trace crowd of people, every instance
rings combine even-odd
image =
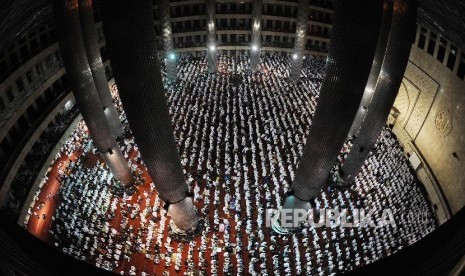
[[[318,101],[318,96],[324,75],[325,60],[309,57],[305,59],[301,81],[294,83],[289,80],[290,60],[287,56],[264,54],[258,73],[249,72],[249,61],[247,55],[219,56],[217,74],[209,74],[205,58],[186,55],[178,58],[178,81],[166,87],[170,113],[185,175],[200,217],[205,220],[204,228],[198,237],[187,243],[177,243],[169,237],[169,219],[156,191],[156,184],[151,181],[130,131],[120,102],[117,97],[117,86],[111,86],[121,118],[126,127],[126,138],[119,142],[134,171],[141,176],[142,183],[135,194],[119,197],[111,194],[111,188],[116,182],[97,154],[84,123],[80,123],[60,154],[78,156],[61,167],[60,203],[53,215],[53,224],[50,230],[51,242],[64,252],[77,258],[124,275],[157,275],[181,272],[185,275],[328,275],[354,269],[385,257],[418,240],[435,229],[437,224],[422,185],[417,179],[399,143],[389,128],[385,127],[353,187],[342,189],[329,185],[323,188],[316,200],[316,208],[344,208],[350,211],[359,208],[374,209],[373,220],[380,221],[383,209],[390,208],[397,224],[374,228],[366,226],[348,228],[338,227],[307,227],[288,235],[279,235],[265,225],[267,209],[279,209],[294,177]],[[348,142],[345,151],[351,149]]]

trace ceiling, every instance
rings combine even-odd
[[[465,0],[419,0],[419,6],[417,22],[433,30],[449,40],[461,48],[465,49]]]
[[[1,40],[0,44],[0,48],[7,46],[16,39],[24,35],[27,30],[34,28],[48,21],[52,20],[52,10],[51,0],[0,0],[0,36]]]
[[[34,28],[52,19],[52,0],[0,0],[0,38],[1,36],[0,48],[4,47],[25,33],[29,29]],[[465,0],[419,0],[419,5],[418,22],[428,27],[450,40],[461,48],[465,49]]]

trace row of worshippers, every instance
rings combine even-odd
[[[152,183],[148,177],[136,144],[130,134],[121,104],[116,97],[117,108],[127,130],[127,136],[121,142],[124,154],[144,177],[145,182],[136,194],[119,198],[109,192],[113,181],[107,169],[99,161],[91,168],[85,167],[84,156],[90,139],[85,128],[78,128],[79,144],[74,150],[80,157],[68,168],[62,167],[63,173],[60,194],[63,198],[54,217],[53,235],[59,248],[69,254],[109,270],[129,274],[153,275],[162,268],[172,272],[182,271],[189,276],[198,271],[200,275],[241,274],[310,274],[324,275],[351,270],[389,255],[414,242],[435,229],[436,223],[427,199],[399,144],[389,128],[385,128],[352,188],[343,190],[325,187],[316,200],[316,208],[346,208],[350,217],[358,208],[375,208],[374,220],[379,222],[382,208],[391,208],[397,226],[344,228],[340,227],[307,227],[289,236],[280,236],[265,226],[267,208],[280,209],[284,195],[293,179],[317,103],[319,90],[324,76],[324,60],[313,58],[305,59],[301,81],[296,84],[289,82],[289,57],[273,54],[265,54],[258,73],[248,71],[249,62],[246,54],[233,57],[220,54],[218,65],[221,70],[215,74],[208,73],[206,59],[187,55],[180,57],[178,68],[178,81],[167,87],[167,97],[175,135],[189,188],[192,192],[201,217],[205,218],[205,226],[199,237],[182,246],[168,238],[169,224],[163,205],[156,192],[156,183]],[[426,214],[424,221],[409,221],[400,219],[409,211]],[[137,254],[142,254],[154,266],[137,267]],[[113,84],[112,90],[117,96],[117,87]],[[350,144],[346,144],[344,152],[350,150]]]

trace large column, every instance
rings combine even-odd
[[[434,48],[433,56],[436,60],[438,55],[439,49],[441,36],[438,33],[436,36],[435,46],[434,47]]]
[[[452,70],[454,75],[457,75],[458,70],[461,60],[462,53],[462,49],[460,48],[459,48],[456,55],[456,58],[453,70]],[[439,36],[438,39],[439,40],[440,40]]]
[[[366,115],[367,111],[372,99],[376,86],[381,69],[381,67],[385,54],[388,39],[392,20],[393,12],[393,2],[389,1],[386,1],[385,4],[379,37],[374,58],[369,77],[360,105],[355,118],[352,124],[349,136],[356,135]]]
[[[252,40],[250,56],[251,71],[255,71],[259,70],[261,45],[261,34],[262,16],[263,0],[253,0],[252,19]]]
[[[417,4],[416,0],[395,0],[394,5],[394,13],[385,55],[381,68],[381,72],[376,85],[374,95],[371,104],[368,109],[367,114],[360,128],[359,134],[355,140],[352,148],[344,163],[340,172],[342,178],[346,184],[351,184],[368,156],[370,151],[373,147],[387,119],[400,87],[408,61],[412,44],[415,38],[415,29],[417,9]]]
[[[305,47],[308,22],[309,10],[309,0],[299,0],[298,5],[297,17],[296,32],[294,50],[292,57],[292,61],[290,73],[290,78],[294,81],[299,81],[303,63],[303,55]]]
[[[445,66],[447,66],[447,64],[450,52],[451,52],[451,47],[452,45],[450,41],[447,41],[446,51],[445,54],[443,62],[444,67]]]
[[[177,77],[176,62],[176,55],[174,51],[173,39],[172,30],[169,0],[163,0],[160,2],[161,14],[161,20],[163,40],[163,44],[165,52],[164,58],[165,62],[166,70],[166,77],[168,82],[171,83],[175,81]]]
[[[98,45],[98,36],[95,28],[93,4],[93,0],[79,0],[79,12],[80,20],[84,42],[84,44],[92,75],[99,98],[109,125],[114,137],[123,137],[123,128],[117,112],[112,100],[112,96],[110,91],[105,73],[105,70],[100,53],[100,49]]]
[[[7,157],[6,156],[6,154],[3,148],[1,146],[0,149],[0,159]]]
[[[216,0],[205,0],[206,6],[206,12],[207,34],[207,61],[210,72],[217,72],[217,51],[216,20]]]
[[[114,138],[108,123],[93,80],[92,73],[87,57],[82,35],[79,17],[78,4],[78,0],[54,0],[54,6],[57,30],[59,38],[59,44],[65,68],[67,72],[66,76],[69,81],[81,113],[89,130],[91,136],[100,152],[104,158],[107,165],[111,170],[115,177],[125,185],[133,184],[133,176],[131,171]]]
[[[417,47],[418,45],[419,40],[420,36],[421,30],[421,25],[419,24],[417,24],[417,28],[416,33],[415,42],[414,42]]]
[[[172,123],[167,104],[161,75],[160,62],[156,45],[156,32],[153,24],[151,0],[102,0],[102,15],[104,31],[115,77],[128,120],[146,166],[157,188],[160,197],[168,206],[168,213],[177,227],[185,232],[195,229],[198,223],[198,219],[192,198],[188,193],[188,188],[183,171],[173,132]]]
[[[292,208],[296,206],[300,206],[299,201],[308,202],[318,195],[322,186],[326,184],[330,171],[333,166],[347,136],[359,105],[368,79],[377,43],[383,8],[383,0],[339,0],[335,2],[336,8],[336,14],[327,61],[326,76],[323,82],[314,118],[296,174],[291,187],[291,194],[286,197],[283,208]],[[304,205],[309,207],[309,203]]]

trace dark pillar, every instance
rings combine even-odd
[[[252,19],[252,40],[250,56],[251,71],[255,71],[259,70],[261,45],[261,36],[262,14],[263,0],[253,0]]]
[[[95,29],[93,2],[92,0],[79,0],[79,13],[85,48],[91,71],[100,101],[114,137],[123,137],[123,128],[117,112],[112,101],[112,96],[110,91],[105,73],[105,70],[100,53],[100,49],[98,45],[98,36]]]
[[[326,76],[323,82],[314,119],[291,189],[294,197],[303,201],[309,201],[319,194],[322,186],[326,183],[331,170],[347,136],[359,105],[366,85],[373,60],[379,33],[384,1],[380,0],[339,0],[335,1],[336,13],[327,63]],[[284,208],[291,208],[298,205],[289,195],[284,202]]]
[[[57,30],[59,38],[59,43],[64,65],[67,72],[66,76],[70,83],[77,103],[88,128],[91,136],[99,150],[116,179],[120,180],[125,186],[133,183],[132,173],[123,156],[120,149],[117,145],[112,133],[99,98],[97,92],[93,79],[91,69],[87,58],[80,26],[78,6],[78,0],[54,0],[54,6]]]
[[[156,35],[153,23],[152,6],[152,0],[141,0],[137,1],[125,0],[103,0],[102,5],[102,14],[104,30],[115,78],[126,113],[130,125],[144,161],[162,200],[169,205],[168,212],[177,227],[184,231],[189,231],[197,227],[198,220],[192,198],[188,194],[188,190],[174,136],[161,75],[160,62],[156,44]]]
[[[305,47],[308,22],[309,10],[309,0],[299,0],[298,5],[297,17],[296,32],[294,51],[292,57],[292,61],[290,73],[290,78],[294,81],[298,81],[300,77],[301,72],[303,63],[303,59]]]
[[[216,25],[216,0],[205,0],[206,10],[207,35],[207,61],[210,72],[217,72],[217,48]]]
[[[416,0],[395,0],[394,5],[394,14],[387,44],[385,56],[381,68],[381,72],[375,87],[373,98],[369,107],[364,121],[362,123],[358,135],[355,140],[352,148],[343,165],[340,173],[342,178],[346,184],[351,184],[373,147],[387,119],[400,87],[405,71],[408,62],[411,46],[415,38],[417,6]]]
[[[381,69],[381,67],[385,54],[388,39],[392,20],[393,12],[393,1],[386,1],[384,5],[382,22],[378,41],[376,50],[375,55],[369,77],[360,105],[348,136],[356,135],[366,115],[367,111],[372,99]]]
[[[166,77],[168,82],[171,83],[175,81],[177,77],[176,62],[177,57],[174,51],[173,39],[171,22],[170,7],[169,0],[162,0],[160,3],[162,28],[163,42],[165,53],[164,57],[166,69]]]

